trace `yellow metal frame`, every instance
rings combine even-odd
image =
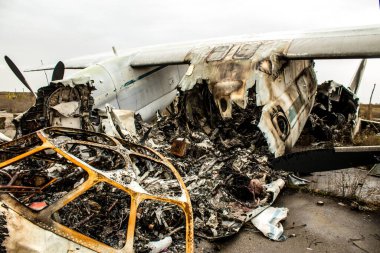
[[[48,128],[36,132],[37,136],[41,139],[42,145],[36,147],[20,155],[0,163],[0,169],[39,152],[48,149],[52,149],[63,157],[84,170],[88,173],[88,179],[82,184],[71,191],[53,204],[38,212],[33,211],[19,202],[7,193],[0,194],[0,200],[16,212],[37,225],[52,232],[95,251],[102,252],[125,252],[130,253],[134,252],[133,246],[136,223],[136,215],[139,204],[146,200],[151,200],[173,204],[179,207],[183,210],[186,220],[186,253],[190,253],[194,252],[194,234],[193,215],[190,196],[182,179],[178,172],[174,167],[163,155],[148,147],[132,144],[130,145],[143,149],[159,158],[158,159],[129,149],[129,155],[133,155],[156,162],[170,169],[176,178],[182,190],[182,198],[170,198],[152,195],[135,191],[118,183],[79,159],[67,153],[60,147],[63,143],[55,144],[54,139],[50,138],[46,130],[51,130],[66,131],[82,133],[91,133],[83,130],[64,128]],[[121,249],[116,249],[58,223],[51,219],[53,214],[100,182],[105,182],[127,193],[131,198],[130,214],[126,236],[126,245]],[[110,146],[91,142],[70,140],[69,143],[78,143],[112,149],[120,154],[128,161],[128,156],[118,151],[122,146],[116,139],[103,135],[103,138],[108,138],[115,142],[117,146]],[[93,133],[93,134],[98,136],[103,134]]]

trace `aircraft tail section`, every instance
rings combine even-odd
[[[362,60],[359,65],[357,70],[351,82],[350,87],[351,91],[356,95],[359,88],[360,83],[364,72],[367,60],[368,59],[362,59]]]

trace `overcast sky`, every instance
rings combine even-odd
[[[85,55],[111,51],[112,45],[120,49],[125,48],[237,35],[282,31],[307,30],[380,24],[379,0],[251,0],[143,0],[110,0],[104,1],[84,0],[0,0],[0,90],[22,91],[23,86],[8,68],[2,56],[7,54],[21,69],[40,65],[41,58],[45,64],[54,64],[59,60],[68,59]],[[332,79],[340,83],[349,84],[360,60],[335,60],[333,61],[316,61],[316,70],[319,83]],[[358,95],[365,104],[368,100],[374,83],[378,83],[373,100],[380,104],[380,59],[370,60],[368,62]],[[26,78],[34,89],[46,85],[45,74],[41,73],[25,73]]]

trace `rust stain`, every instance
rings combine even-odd
[[[185,139],[181,138],[178,138],[174,140],[171,146],[171,153],[177,156],[182,157],[186,154],[187,146],[188,145]]]

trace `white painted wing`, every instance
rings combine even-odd
[[[326,33],[311,34],[308,36],[300,37],[293,39],[286,53],[287,58],[296,59],[333,59],[356,58],[380,58],[380,26],[376,27],[371,27],[347,30],[326,32]]]
[[[279,53],[290,59],[332,59],[355,58],[380,58],[380,25],[375,26],[351,28],[333,29],[322,31],[308,32],[274,33],[251,36],[244,36],[191,42],[153,46],[128,50],[124,55],[122,50],[120,56],[129,56],[134,57],[130,63],[131,67],[141,67],[163,65],[173,65],[190,63],[192,60],[191,55],[200,48],[210,48],[202,53],[210,53],[213,48],[219,45],[231,45],[253,43],[259,43],[268,44],[265,42],[272,41],[288,44]],[[82,57],[64,61],[65,69],[82,69],[105,60],[115,57],[111,52],[108,53]],[[27,69],[26,72],[30,71],[53,70],[55,65],[48,65]]]
[[[115,55],[112,53],[104,53],[100,54],[85,56],[71,59],[63,61],[65,65],[65,69],[83,69],[102,61],[112,58]],[[45,70],[53,70],[55,66],[55,64],[51,65],[43,65],[36,67],[26,69],[24,72],[42,71]]]
[[[290,59],[333,59],[356,58],[380,58],[380,25],[368,27],[339,29],[313,32],[277,33],[249,36],[208,41],[202,43],[197,42],[192,45],[188,43],[183,46],[178,45],[171,47],[158,47],[139,52],[131,62],[131,66],[136,67],[169,64],[191,63],[191,53],[195,51],[200,47],[208,46],[210,50],[206,52],[209,53],[215,47],[221,45],[231,45],[253,43],[262,43],[262,46],[267,46],[267,42],[272,41],[276,42],[287,43],[287,46],[279,53]],[[258,53],[260,48],[256,48]]]

